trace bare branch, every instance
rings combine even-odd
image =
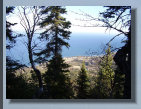
[[[105,19],[100,18],[96,18],[82,11],[81,12],[81,13],[76,12],[72,11],[71,10],[72,13],[86,17],[86,19],[77,19],[75,20],[86,21],[96,21],[100,23],[98,24],[92,24],[88,25],[88,22],[86,26],[86,24],[82,25],[78,25],[72,24],[73,26],[86,27],[106,27],[106,31],[105,29],[106,32],[109,28],[110,30],[113,29],[125,35],[127,35],[128,32],[124,31],[123,30],[123,25],[122,26],[121,23],[123,24],[123,22],[124,21],[118,21],[120,20],[118,19],[123,20],[122,17],[123,15],[124,17],[123,13],[126,11],[124,9],[120,14],[119,12],[119,17],[118,15],[116,19],[113,20],[115,21],[109,21],[109,20],[105,18]],[[121,26],[122,27],[118,28],[119,26],[120,24]]]
[[[127,10],[124,9],[118,16],[115,21],[112,25],[113,26],[116,22],[117,24],[117,21],[121,18],[122,14]]]
[[[28,30],[30,34],[31,31],[31,27],[30,26],[29,19],[27,17],[25,7],[22,7],[24,12],[23,11],[24,15],[24,16],[28,25]]]
[[[107,45],[112,41],[118,36],[122,34],[123,33],[121,33],[116,35],[111,39],[110,40],[106,45]]]

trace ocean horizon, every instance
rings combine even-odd
[[[62,56],[65,57],[83,56],[91,56],[92,54],[89,53],[93,52],[93,55],[99,55],[102,54],[102,51],[104,47],[114,36],[115,35],[99,34],[77,33],[72,33],[70,38],[71,39],[67,41],[70,45],[69,49],[65,47],[62,48]],[[10,50],[6,50],[6,56],[10,56],[11,58],[15,60],[19,60],[20,63],[25,64],[29,66],[30,65],[28,57],[28,53],[27,49],[25,45],[25,42],[28,40],[24,37],[18,37],[16,41],[16,43],[14,47]],[[114,48],[118,48],[123,46],[124,44],[125,43],[121,43],[124,38],[125,40],[125,36],[118,36],[109,44]],[[44,45],[45,47],[45,42],[43,42],[41,46],[40,44],[41,49]],[[38,43],[38,40],[40,39],[34,39],[34,41]]]

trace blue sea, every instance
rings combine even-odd
[[[87,56],[91,55],[88,53],[92,52],[96,52],[95,56],[98,52],[99,55],[101,53],[104,47],[114,36],[115,35],[100,34],[80,33],[72,33],[69,41],[68,41],[70,45],[69,49],[64,47],[63,46],[62,52],[62,56],[64,57],[81,56]],[[25,37],[21,37],[17,38],[15,46],[10,50],[6,50],[6,55],[11,57],[12,58],[16,60],[18,60],[23,64],[30,65],[29,62],[28,56],[28,52],[25,44],[27,40]],[[115,48],[118,48],[123,46],[125,44],[120,42],[123,42],[121,41],[126,39],[125,36],[118,36],[109,44]],[[45,42],[42,42],[42,43],[35,38],[33,41],[35,41],[35,43],[39,43],[41,49],[44,45],[45,47]]]

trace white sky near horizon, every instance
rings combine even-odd
[[[117,34],[118,32],[114,30],[106,31],[105,33],[106,28],[102,27],[85,27],[75,26],[78,25],[89,25],[89,23],[95,23],[95,24],[98,22],[94,21],[96,22],[91,21],[85,22],[87,21],[82,21],[83,19],[87,19],[87,17],[80,15],[74,13],[74,12],[82,14],[80,13],[86,13],[92,16],[97,18],[99,15],[99,13],[104,11],[105,9],[104,7],[100,6],[65,6],[66,10],[67,10],[67,14],[66,15],[62,15],[68,20],[66,21],[70,21],[72,25],[71,26],[70,31],[73,33],[86,33],[103,34],[109,34],[107,35],[113,34]],[[16,25],[12,27],[13,31],[17,32],[18,33],[22,32],[23,33],[25,32],[23,27],[21,26],[20,21],[20,20],[17,14],[18,10],[16,9],[15,8],[14,14],[10,14],[7,18],[11,23],[19,23],[17,24]]]

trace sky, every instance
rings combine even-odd
[[[91,24],[89,23],[95,24],[99,22],[94,21],[96,22],[90,21],[91,22],[85,21],[82,20],[88,20],[88,17],[79,14],[85,14],[84,13],[91,16],[96,17],[96,18],[99,17],[99,13],[104,11],[106,9],[101,6],[66,6],[67,14],[63,15],[66,19],[66,20],[71,22],[72,25],[71,26],[70,31],[72,32],[71,37],[71,49],[68,49],[73,51],[68,52],[66,49],[66,54],[72,55],[70,54],[73,53],[78,53],[82,50],[81,54],[77,54],[80,55],[82,55],[82,52],[84,52],[87,50],[84,50],[84,47],[88,47],[86,48],[85,49],[89,49],[90,47],[91,46],[96,46],[91,44],[99,43],[102,44],[96,40],[95,43],[93,43],[93,41],[94,39],[91,40],[91,38],[96,38],[97,36],[102,39],[106,42],[106,41],[104,38],[109,36],[109,41],[116,33],[117,35],[117,32],[113,30],[107,31],[105,33],[106,28],[102,27],[84,27],[77,26],[75,25],[80,25],[82,26]],[[17,44],[18,46],[13,47],[12,50],[7,52],[7,54],[8,54],[14,58],[19,60],[22,62],[29,62],[28,57],[27,51],[27,49],[25,46],[25,45],[23,47],[23,43],[25,44],[26,40],[28,39],[24,38],[26,39],[21,38],[23,39],[17,39],[18,44]],[[18,32],[16,33],[20,33],[24,34],[25,33],[23,27],[21,26],[19,17],[17,13],[18,13],[18,9],[15,9],[14,14],[10,14],[9,16],[6,16],[8,21],[9,20],[12,23],[17,23],[16,25],[12,26],[12,30]],[[81,35],[81,42],[78,43],[76,39],[79,38],[80,38]],[[31,13],[30,15],[29,13],[29,18],[32,19]],[[84,41],[85,42],[87,42],[85,46],[82,42]],[[40,31],[40,30],[36,32],[42,33]],[[30,24],[32,21],[31,19]],[[96,44],[97,46],[99,45],[97,44]],[[22,47],[22,52],[21,50]],[[78,14],[76,14],[77,12]],[[76,40],[73,40],[74,39]]]
[[[79,32],[82,33],[93,33],[97,34],[101,33],[105,33],[105,28],[97,27],[84,27],[76,26],[74,25],[79,25],[83,26],[85,25],[89,25],[89,23],[94,23],[91,21],[92,22],[88,21],[83,21],[89,18],[86,18],[88,17],[81,15],[77,15],[80,14],[87,14],[97,18],[99,16],[99,12],[105,11],[103,10],[105,9],[101,6],[67,6],[66,9],[67,9],[67,13],[66,18],[70,21],[71,21],[72,24],[71,31],[79,33]],[[74,13],[79,13],[77,14]]]
[[[67,14],[63,15],[67,20],[71,22],[72,25],[71,26],[70,31],[73,33],[86,33],[103,34],[117,34],[117,32],[113,30],[109,31],[106,31],[105,33],[106,28],[102,27],[83,27],[81,26],[86,26],[92,24],[97,24],[98,22],[94,21],[96,22],[90,21],[84,21],[82,20],[86,20],[89,18],[83,15],[77,15],[80,14],[84,14],[84,13],[92,16],[97,18],[99,15],[99,13],[104,11],[105,9],[104,7],[100,6],[65,6],[66,10],[67,10]],[[17,22],[18,24],[12,27],[13,30],[17,32],[21,32],[24,33],[24,29],[23,28],[20,24],[20,20],[18,14],[17,15],[18,10],[16,8],[14,12],[16,14],[12,14],[6,18],[11,22]],[[31,16],[28,17],[31,18]],[[77,25],[82,25],[80,26]],[[77,13],[79,14],[76,14]]]

